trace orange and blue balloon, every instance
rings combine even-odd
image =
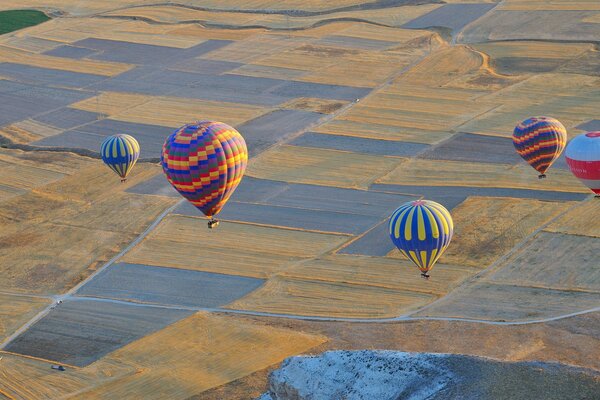
[[[118,134],[106,138],[101,145],[101,156],[105,164],[121,177],[121,182],[125,182],[128,175],[138,160],[140,153],[140,146],[136,139],[129,135],[125,134]]]
[[[162,166],[168,180],[179,193],[210,219],[209,227],[216,226],[218,222],[213,218],[218,214],[240,183],[247,165],[248,155],[246,144],[240,133],[230,126],[220,122],[200,121],[180,127],[167,138],[162,148],[161,161]]]
[[[540,116],[542,117],[532,117],[523,121],[515,127],[513,134],[513,143],[519,155],[536,170],[540,173],[539,178],[544,178],[547,170],[561,154],[566,145],[567,139],[567,132],[564,126],[557,120],[553,118]]]
[[[428,200],[418,200],[405,203],[392,213],[389,223],[389,233],[392,241],[402,254],[418,267],[423,277],[428,278],[427,272],[430,271],[449,245],[453,235],[454,227],[452,218],[448,210],[439,203]]]
[[[596,131],[580,135],[571,140],[567,146],[565,153],[567,163],[573,175],[579,179],[582,183],[588,187],[598,196],[600,196],[600,131]]]

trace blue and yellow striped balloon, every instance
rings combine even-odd
[[[453,236],[453,220],[448,210],[437,202],[426,200],[419,200],[406,203],[401,206],[392,214],[389,224],[389,231],[392,241],[402,254],[417,265],[424,277],[428,278],[427,272],[432,269],[434,265],[447,248]]]
[[[106,138],[101,146],[101,153],[102,159],[106,165],[110,167],[114,171],[121,177],[121,181],[125,182],[126,178],[138,159],[140,154],[140,146],[136,139],[129,135],[125,134],[118,134]]]

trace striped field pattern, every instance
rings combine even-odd
[[[389,233],[393,242],[404,256],[413,261],[425,277],[427,271],[431,270],[436,262],[447,248],[452,238],[454,229],[452,217],[446,208],[440,204],[429,200],[418,200],[403,204],[393,213],[389,223]]]
[[[565,127],[555,118],[543,117],[534,117],[527,119],[516,126],[513,135],[513,143],[517,151],[522,158],[541,174],[540,178],[544,177],[545,172],[560,155],[566,146],[567,134]]]
[[[223,123],[207,121],[199,121],[181,127],[168,137],[163,146],[161,157],[162,166],[168,180],[178,192],[209,218],[219,213],[242,179],[247,164],[248,156],[246,144],[242,136],[233,128]]]
[[[119,175],[124,182],[127,176],[139,158],[140,152],[140,146],[136,139],[129,135],[125,134],[116,134],[118,135],[111,136],[104,140],[101,146],[101,153],[104,163]]]

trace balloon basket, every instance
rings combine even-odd
[[[427,280],[429,280],[430,276],[430,274],[429,276],[426,272],[422,272],[421,275],[421,277]]]
[[[546,178],[546,175],[545,174],[541,174],[537,177],[540,179],[542,179]]]
[[[208,228],[211,229],[218,227],[219,223],[219,221],[215,219],[210,219],[212,220],[208,221]]]
[[[121,183],[125,183],[127,180],[127,178],[122,178],[121,181]]]

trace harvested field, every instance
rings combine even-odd
[[[362,138],[307,132],[300,136],[290,142],[291,145],[307,147],[321,148],[344,151],[366,154],[402,157],[410,157],[426,149],[428,145],[406,142],[402,142],[386,140],[378,140]]]
[[[223,220],[244,222],[272,226],[293,228],[302,230],[343,234],[359,234],[367,230],[379,222],[379,217],[367,216],[356,213],[344,213],[333,211],[326,211],[303,208],[268,205],[234,202],[230,202],[220,215]],[[187,215],[201,217],[202,215],[196,208],[185,203],[177,212]]]
[[[194,21],[212,26],[229,27],[263,27],[273,29],[306,29],[325,21],[336,21],[349,18],[385,25],[398,27],[415,18],[437,8],[439,4],[426,4],[415,6],[411,5],[378,9],[334,12],[321,15],[299,16],[268,13],[250,13],[230,11],[226,12],[214,11],[206,11],[174,6],[159,6],[135,7],[106,12],[103,16],[124,17],[137,17],[159,22],[169,23],[188,22]]]
[[[508,0],[498,7],[503,10],[526,11],[531,10],[539,10],[550,11],[554,10],[559,11],[574,11],[578,10],[587,11],[591,11],[595,10],[600,11],[600,5],[594,0]]]
[[[455,225],[455,232],[452,243],[442,257],[441,262],[459,265],[466,265],[484,269],[511,249],[530,234],[570,207],[574,206],[574,202],[546,202],[537,200],[476,197],[469,197],[466,201],[451,211]],[[400,256],[395,250],[394,256]]]
[[[550,73],[552,74],[539,74],[531,77],[525,81],[502,90],[501,95],[497,92],[484,97],[483,100],[495,102],[501,106],[466,123],[460,127],[460,131],[509,137],[512,133],[516,124],[533,115],[550,115],[561,121],[567,127],[570,138],[579,133],[573,128],[595,117],[597,108],[600,103],[598,99],[597,77],[583,75]],[[530,101],[533,95],[540,101],[534,103]],[[555,96],[558,92],[561,96]]]
[[[475,48],[487,54],[491,57],[493,66],[497,68],[499,72],[508,74],[525,73],[546,72],[555,70],[561,66],[594,49],[593,45],[589,44],[567,43],[533,42],[520,41],[518,42],[506,42],[484,43],[474,45]]]
[[[452,29],[453,32],[457,32],[470,23],[476,20],[495,7],[495,4],[446,4],[403,25],[404,28],[420,29],[434,27],[446,27]]]
[[[6,294],[0,294],[0,311],[2,315],[2,319],[0,321],[0,342],[9,336],[21,326],[29,320],[38,312],[50,304],[50,300],[41,298],[24,296],[18,296]]]
[[[195,307],[215,308],[231,302],[258,288],[264,282],[259,279],[177,269],[125,263],[118,263],[103,271],[78,290],[77,295],[147,303]]]
[[[137,339],[153,332],[189,315],[192,312],[163,308],[112,303],[84,299],[64,301],[7,346],[5,351],[82,367],[90,364],[107,354]]]
[[[591,199],[580,206],[574,208],[549,225],[545,230],[551,232],[563,233],[577,235],[583,235],[600,238],[600,222],[598,219],[590,218],[590,216],[599,215],[600,211],[600,201],[597,199]]]
[[[3,40],[0,39],[0,43],[8,47],[11,47],[22,50],[35,53],[40,53],[49,51],[63,45],[63,43],[58,41],[44,39],[26,36],[21,36],[13,35],[15,36],[10,36]]]
[[[249,149],[249,155],[253,157],[267,148],[286,139],[291,136],[307,129],[318,122],[325,115],[315,112],[295,110],[287,110],[278,110],[265,114],[236,127],[244,137]]]
[[[451,133],[440,131],[430,131],[422,129],[411,129],[382,124],[380,123],[360,122],[344,119],[345,115],[341,117],[314,128],[316,132],[325,134],[340,135],[378,140],[394,140],[417,143],[433,144],[451,136]],[[349,118],[360,118],[360,116],[353,116]],[[352,110],[347,114],[352,116]]]
[[[521,158],[514,150],[514,146],[511,139],[489,136],[460,133],[455,135],[449,140],[429,150],[418,156],[419,158],[439,160],[448,160],[474,162],[510,164],[519,162]]]
[[[166,395],[171,399],[185,399],[193,395],[242,377],[281,361],[288,356],[303,352],[326,341],[323,336],[310,335],[286,329],[265,327],[249,323],[236,323],[227,318],[200,313],[178,322],[162,330],[135,342],[109,355],[107,360],[136,366],[139,372],[80,392],[75,398],[83,399],[92,398],[113,398],[123,393],[138,393],[149,399],[163,399]]]
[[[8,78],[20,81],[23,81],[37,85],[54,85],[72,88],[82,88],[91,84],[102,81],[105,77],[101,75],[58,70],[25,65],[14,63],[5,62],[0,65],[0,74]]]
[[[207,101],[174,97],[139,96],[144,97],[148,100],[138,105],[130,105],[126,109],[122,109],[110,115],[110,119],[134,123],[157,125],[171,127],[178,127],[193,120],[204,119],[221,121],[233,126],[238,125],[262,114],[267,110],[256,106],[241,104]],[[94,109],[94,98],[85,101],[89,110]],[[115,107],[114,103],[111,107]]]
[[[125,256],[122,261],[132,263],[153,265],[259,278],[265,278],[288,267],[292,263],[300,260],[317,256],[335,248],[347,240],[347,236],[314,233],[233,223],[222,223],[216,232],[207,230],[205,219],[178,216],[168,216],[149,236]],[[236,247],[232,248],[230,243],[236,243]]]
[[[342,282],[355,285],[429,294],[441,297],[477,270],[469,267],[438,264],[435,270],[435,279],[428,281],[427,285],[423,285],[423,281],[414,265],[406,260],[397,260],[388,258],[344,255],[330,255],[299,263],[282,272],[279,276],[328,283]]]
[[[0,393],[11,399],[51,399],[56,399],[105,382],[110,382],[124,376],[135,375],[138,370],[133,366],[113,361],[101,361],[86,368],[68,368],[67,374],[59,374],[50,368],[50,363],[46,360],[37,360],[3,352],[0,367],[0,373],[3,378],[0,382]]]
[[[343,101],[330,100],[326,99],[314,98],[299,98],[291,101],[281,106],[282,108],[309,111],[325,114],[331,114],[343,107],[347,105],[347,102]]]
[[[549,289],[487,283],[476,283],[454,292],[452,296],[441,300],[425,310],[419,312],[414,316],[468,318],[495,321],[522,321],[539,319],[562,315],[597,307],[600,298],[600,294],[586,292],[553,290]]]
[[[497,9],[476,21],[465,29],[457,38],[457,43],[478,43],[490,40],[539,40],[562,41],[594,41],[600,30],[598,24],[587,23],[585,20],[591,12],[575,8],[571,10],[544,10],[543,4],[539,9],[517,10]],[[598,10],[599,6],[595,4],[593,9]]]
[[[99,119],[100,116],[96,113],[79,110],[66,107],[35,117],[35,121],[38,121],[42,124],[55,127],[59,129],[70,129],[93,122]],[[53,135],[45,135],[49,137]]]
[[[245,297],[230,304],[225,308],[284,314],[314,316],[364,318],[393,317],[414,310],[434,300],[435,296],[429,294],[362,285],[355,285],[340,281],[325,282],[315,280],[275,276],[267,281],[262,287]],[[356,307],[357,301],[361,304],[361,308]]]
[[[113,76],[125,72],[134,66],[126,64],[104,61],[82,60],[74,60],[70,59],[67,63],[64,58],[37,54],[3,46],[0,46],[0,61],[33,66],[43,68],[67,71],[83,74],[91,74],[105,76]]]
[[[600,270],[598,266],[596,256],[600,250],[600,243],[597,238],[542,232],[531,239],[529,243],[505,262],[486,279],[493,283],[554,289],[560,290],[600,292]]]
[[[420,160],[410,159],[400,165],[387,175],[378,179],[376,183],[414,185],[485,187],[544,190],[582,193],[586,192],[583,185],[573,179],[570,171],[551,169],[546,180],[538,180],[538,173],[528,165],[521,163],[515,165],[465,162],[456,161]]]
[[[146,164],[138,165],[126,184],[121,185],[115,175],[98,161],[76,156],[70,156],[74,161],[72,165],[65,168],[65,172],[76,175],[67,176],[28,192],[3,201],[0,217],[2,228],[1,240],[6,246],[0,257],[0,287],[34,293],[58,293],[77,283],[116,253],[142,231],[156,216],[173,203],[172,199],[156,197],[141,197],[120,193],[138,179],[146,179],[158,172],[157,167]],[[34,160],[41,160],[45,155],[47,167],[58,160],[56,168],[62,168],[63,163],[68,164],[63,153],[21,153]]]
[[[327,150],[285,145],[275,149],[266,151],[251,161],[248,167],[248,175],[258,178],[284,181],[298,183],[303,183],[351,188],[367,188],[377,177],[386,174],[402,161],[395,159],[388,159],[375,156],[352,153],[352,158],[348,157],[349,153],[333,150]]]
[[[49,368],[49,362],[19,357],[6,353],[2,353],[3,360],[0,364],[0,375],[6,378],[0,381],[0,392],[15,398],[58,398],[66,396],[83,399],[96,398],[112,398],[123,393],[144,393],[144,398],[157,398],[184,399],[209,389],[232,381],[275,364],[287,357],[303,352],[326,341],[322,335],[309,335],[282,328],[265,327],[261,324],[235,321],[230,318],[200,313],[182,320],[162,330],[134,342],[83,368],[69,368],[67,373],[59,374]],[[167,372],[176,370],[177,374],[171,374]]]

